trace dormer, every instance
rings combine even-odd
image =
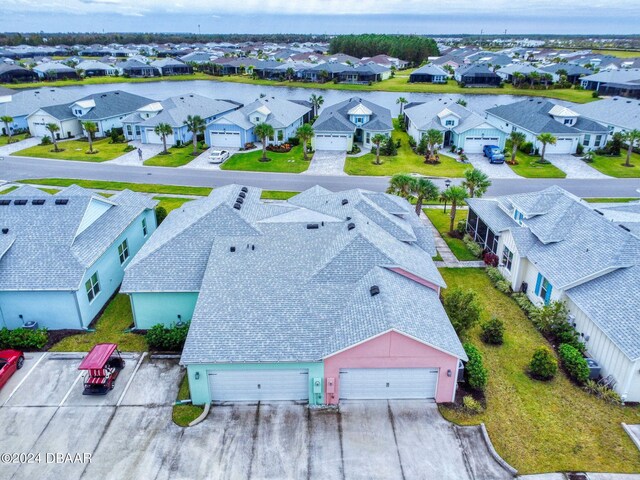
[[[95,101],[96,100],[90,99],[86,100],[78,101],[71,105],[71,110],[74,116],[81,117],[87,114],[90,110],[96,106]]]
[[[564,125],[572,127],[576,124],[579,114],[568,108],[560,105],[556,105],[548,112],[554,119],[556,121]]]
[[[459,125],[460,121],[460,117],[448,109],[446,108],[436,115],[438,117],[442,126],[448,129],[452,129]]]
[[[267,119],[267,117],[272,113],[266,105],[263,105],[255,110],[249,113],[249,120],[252,124],[256,125],[260,123],[264,123]]]
[[[137,111],[142,118],[150,118],[154,117],[160,113],[163,109],[163,108],[160,102],[154,102],[149,104],[138,109]]]
[[[369,122],[373,113],[372,111],[361,103],[358,103],[357,105],[350,109],[347,113],[349,117],[349,121],[357,126],[361,126]]]

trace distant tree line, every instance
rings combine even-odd
[[[360,34],[362,35],[343,35],[332,38],[330,42],[330,52],[335,53],[344,53],[358,58],[374,56],[380,54],[386,54],[409,62],[415,65],[419,65],[430,56],[439,56],[439,51],[434,39],[421,36],[413,35]]]
[[[311,42],[327,42],[331,39],[329,35],[285,34],[217,34],[173,33],[51,33],[38,32],[40,33],[0,33],[0,46],[30,45],[35,46],[47,44],[52,45],[60,44],[65,45],[83,44],[81,45],[99,44],[104,45],[113,43],[122,44],[176,43],[213,42],[227,42],[231,43],[252,42],[296,43]]]

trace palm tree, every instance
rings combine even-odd
[[[400,115],[402,115],[404,111],[404,105],[409,102],[407,100],[405,97],[400,97],[396,100],[396,104],[399,104],[400,106]]]
[[[54,123],[49,123],[44,127],[51,133],[51,137],[54,147],[54,151],[58,153],[59,150],[55,133],[59,131],[60,130],[58,125]]]
[[[93,136],[97,130],[97,124],[93,122],[87,121],[83,122],[82,123],[82,127],[85,131],[87,135],[87,139],[89,143],[89,151],[90,153],[94,153],[93,148]]]
[[[293,68],[289,67],[286,71],[287,80],[290,82],[295,74],[295,72]]]
[[[468,189],[468,195],[470,198],[477,197],[481,197],[491,185],[488,175],[481,171],[475,168],[465,170],[464,175],[464,179],[462,183],[462,186]]]
[[[436,200],[439,196],[439,189],[432,181],[423,177],[421,177],[413,181],[411,193],[416,197],[416,202],[415,213],[419,216],[421,212],[424,200]]]
[[[380,151],[381,143],[385,141],[386,141],[387,137],[381,134],[377,134],[372,137],[371,141],[376,147],[376,160],[375,165],[380,165],[381,164],[380,159]]]
[[[630,131],[623,134],[623,138],[628,144],[627,154],[626,157],[626,161],[624,165],[626,167],[632,167],[630,160],[634,145],[636,142],[640,142],[640,130],[635,129]]]
[[[12,143],[12,132],[10,128],[9,124],[13,122],[13,117],[6,115],[0,117],[0,121],[4,122],[6,132],[8,136],[8,144]]]
[[[256,136],[261,139],[262,145],[262,157],[259,161],[265,162],[269,161],[266,155],[267,140],[271,137],[273,137],[275,132],[273,126],[265,122],[255,125],[254,130]]]
[[[324,102],[324,99],[322,95],[320,95],[312,94],[309,100],[312,105],[313,109],[313,114],[315,118],[318,114],[320,108]]]
[[[457,206],[459,203],[464,201],[468,196],[467,190],[463,187],[454,185],[449,187],[442,193],[442,197],[449,201],[451,203],[450,214],[450,225],[449,232],[453,234]]]
[[[544,132],[537,136],[537,140],[542,143],[543,147],[542,146],[541,157],[539,161],[540,163],[544,162],[544,157],[547,144],[555,145],[557,140],[557,138],[550,133],[548,133]]]
[[[515,131],[512,131],[510,134],[509,139],[511,143],[511,162],[515,164],[516,162],[517,151],[522,144],[526,141],[526,137],[524,133]]]
[[[428,163],[430,156],[434,153],[435,147],[443,142],[443,133],[436,129],[429,129],[426,133],[427,142],[428,146],[428,151],[426,155],[425,163]]]
[[[193,150],[192,154],[195,156],[198,152],[197,147],[197,136],[205,131],[206,125],[205,121],[198,115],[193,115],[195,116],[188,115],[184,123],[187,127],[188,131],[192,133],[192,138]]]
[[[397,195],[403,198],[407,198],[411,196],[411,192],[413,188],[413,184],[415,183],[415,178],[407,174],[394,174],[390,180],[389,185],[386,191],[387,193]]]
[[[458,104],[464,107],[467,107],[467,101],[463,99],[458,99],[456,102],[456,104]]]
[[[163,144],[163,154],[168,154],[166,138],[173,133],[173,128],[169,124],[165,123],[159,123],[154,129],[154,134],[161,136]]]
[[[303,147],[303,157],[305,161],[308,160],[307,151],[307,145],[309,141],[313,138],[314,134],[313,128],[309,123],[305,123],[297,129],[296,134],[298,138],[302,141]]]

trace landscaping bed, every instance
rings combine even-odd
[[[267,157],[271,160],[266,162],[261,161],[262,155],[262,149],[245,153],[239,152],[233,155],[219,167],[223,170],[255,171],[262,172],[299,173],[308,170],[311,158],[309,154],[309,161],[304,160],[303,155],[302,146],[295,146],[289,152],[281,153],[267,151]]]
[[[173,422],[182,427],[186,427],[194,420],[201,415],[205,407],[188,404],[177,404],[173,406],[172,416]],[[177,397],[177,401],[190,399],[190,394],[189,389],[188,378],[185,372],[185,374],[182,381],[181,381]]]
[[[449,235],[450,215],[448,206],[445,214],[441,208],[425,208],[424,212],[450,248],[458,260],[463,261],[476,261],[480,259],[474,255],[467,247],[462,239]],[[458,222],[466,220],[468,212],[466,209],[458,209],[456,212],[456,218],[454,224],[454,229]]]
[[[67,140],[58,142],[59,151],[55,153],[53,145],[38,145],[21,150],[11,154],[14,156],[22,156],[63,160],[83,161],[92,162],[102,162],[114,159],[125,154],[125,150],[128,145],[125,143],[111,143],[111,138],[104,138],[93,141],[93,148],[96,153],[88,154],[89,148],[89,143],[85,140]]]

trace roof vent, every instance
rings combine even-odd
[[[65,198],[55,199],[55,205],[67,205],[69,201],[70,200]]]
[[[241,191],[238,196],[239,196],[239,197],[244,199],[246,197],[246,193]]]
[[[593,210],[600,215],[604,215],[603,212],[599,211],[601,210],[595,209]]]
[[[372,297],[377,295],[380,293],[380,289],[377,285],[373,285],[370,289],[370,294]]]
[[[247,193],[248,192],[248,188],[245,186],[244,185],[241,189],[241,192]]]
[[[307,224],[306,228],[309,229],[318,229],[319,227],[320,226],[316,223],[313,224],[309,223],[311,224]]]
[[[230,248],[230,252],[234,252],[236,251],[236,247],[235,246],[231,246]]]
[[[244,200],[243,198],[239,197],[236,199],[236,203],[243,204]]]
[[[5,206],[10,205],[11,201],[12,200],[2,199],[0,201],[0,206]]]
[[[346,219],[348,221],[352,219],[352,217],[351,216],[347,216]]]
[[[233,207],[234,209],[239,210],[241,209],[242,205],[239,203],[235,203]]]
[[[625,225],[619,224],[619,227],[628,232],[632,231],[627,227]]]
[[[14,200],[14,205],[25,205],[29,202],[25,199],[18,199]]]
[[[45,199],[35,199],[31,201],[32,205],[44,205],[45,203]]]
[[[355,228],[355,223],[349,223],[348,225],[348,229],[349,231]]]
[[[9,230],[8,228],[2,228],[2,233],[4,234],[8,234]]]
[[[342,202],[341,202],[343,206],[349,203],[348,199],[344,198],[346,199],[342,199]]]

